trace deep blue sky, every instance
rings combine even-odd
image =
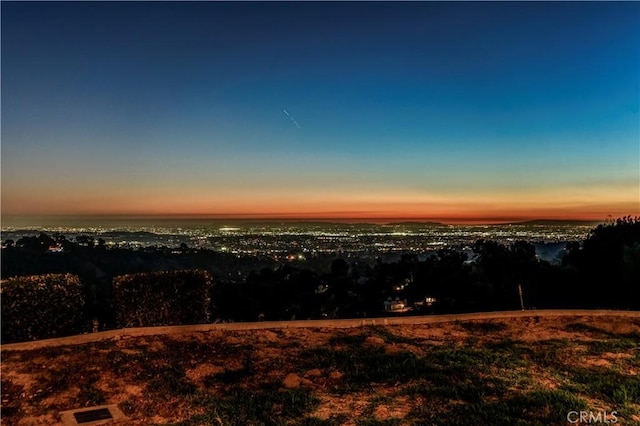
[[[154,213],[287,214],[305,216],[417,216],[594,217],[640,213],[640,2],[413,3],[167,3],[22,3],[2,2],[2,207],[6,214],[89,213]]]

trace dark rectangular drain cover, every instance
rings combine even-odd
[[[103,408],[87,411],[77,412],[73,413],[74,418],[78,424],[86,423],[94,421],[101,420],[111,419],[112,416],[108,408]]]

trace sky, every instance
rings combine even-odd
[[[640,2],[435,3],[337,2],[220,3],[216,2],[1,2],[1,24],[1,204],[3,218],[51,215],[200,215],[216,217],[331,219],[445,219],[453,221],[557,218],[598,220],[640,213]]]

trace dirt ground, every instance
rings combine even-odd
[[[366,387],[346,388],[345,379],[351,373],[324,362],[314,365],[308,354],[316,354],[319,347],[334,351],[344,351],[355,345],[360,349],[390,354],[414,354],[418,357],[425,357],[436,347],[483,347],[505,341],[517,341],[524,348],[561,341],[571,347],[562,349],[567,356],[556,362],[615,371],[628,377],[637,377],[639,372],[638,347],[624,346],[593,352],[584,349],[601,340],[606,342],[618,336],[640,336],[640,317],[634,319],[614,316],[535,317],[415,325],[371,326],[342,329],[326,328],[191,332],[180,335],[117,337],[107,341],[28,350],[2,350],[1,374],[2,384],[2,425],[59,425],[59,411],[104,404],[118,404],[130,419],[126,424],[138,425],[161,424],[184,421],[188,424],[199,424],[193,418],[205,406],[196,404],[194,395],[223,395],[230,387],[252,390],[275,384],[282,390],[304,389],[317,398],[316,404],[303,417],[317,423],[355,425],[364,418],[391,424],[415,424],[411,416],[421,404],[429,403],[424,395],[407,392],[404,384],[387,381],[368,383]],[[539,389],[559,389],[564,387],[562,377],[551,373],[541,364],[532,363],[511,370],[515,377],[513,387],[517,389],[518,368],[523,368]],[[589,400],[592,406],[611,410],[611,403],[596,396]],[[640,422],[632,403],[627,420]],[[302,424],[289,417],[285,424]],[[462,403],[451,397],[446,404]]]

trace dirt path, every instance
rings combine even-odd
[[[349,328],[376,325],[410,325],[440,323],[460,321],[517,318],[530,317],[587,316],[613,316],[633,318],[640,318],[640,311],[590,310],[530,310],[528,311],[506,311],[440,315],[351,319],[311,320],[252,322],[245,322],[218,324],[207,324],[176,326],[166,326],[118,329],[89,334],[2,345],[0,350],[26,350],[65,345],[74,345],[120,338],[131,336],[145,336],[179,334],[191,332],[222,330],[252,330],[302,328]]]

